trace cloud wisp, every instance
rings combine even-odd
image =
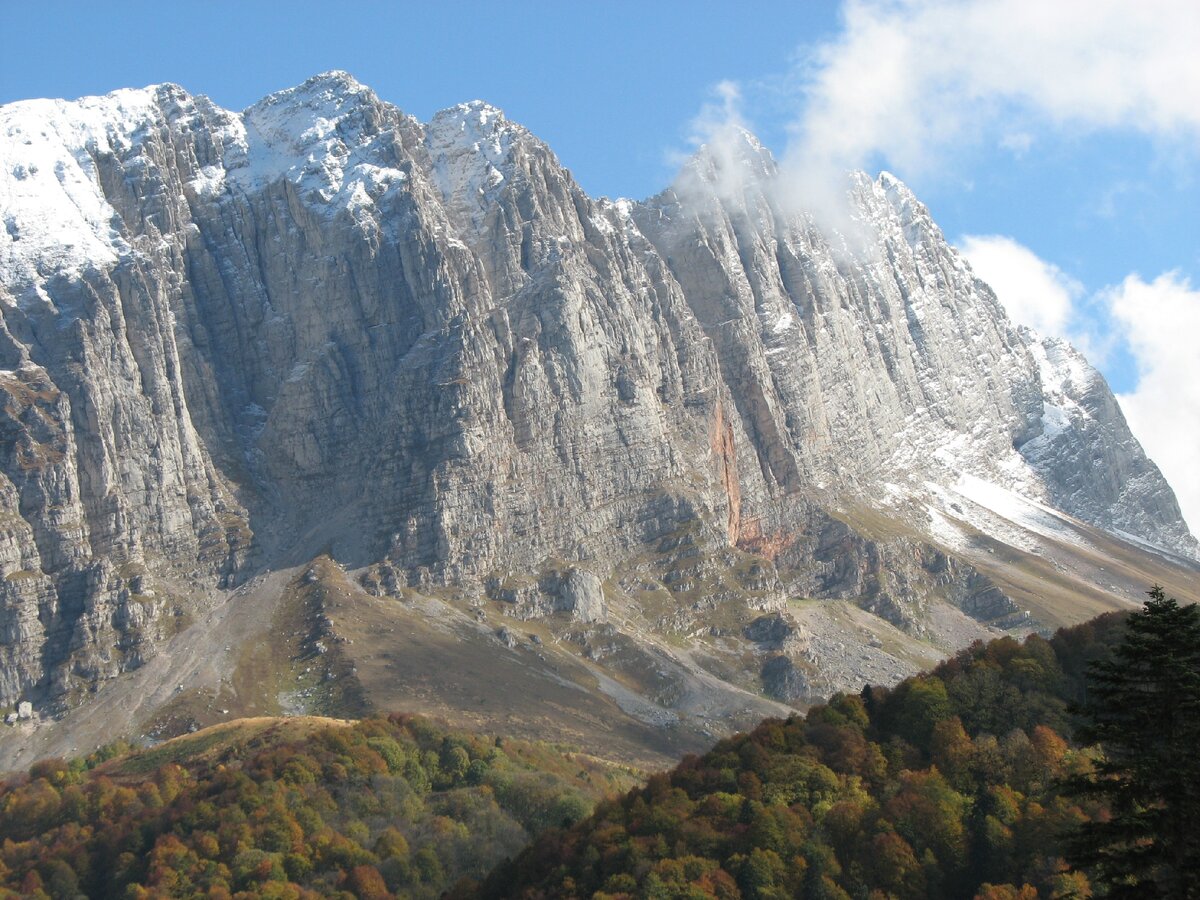
[[[741,110],[741,89],[734,81],[722,81],[713,88],[711,97],[690,124],[688,141],[692,154],[671,154],[675,163],[683,168],[675,186],[676,190],[687,192],[699,190],[699,197],[705,192],[692,179],[699,178],[724,201],[733,201],[740,197],[752,186],[768,187],[768,173],[764,165],[761,146],[748,127]],[[689,163],[699,164],[700,170],[691,167]]]

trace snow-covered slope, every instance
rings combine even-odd
[[[156,89],[122,90],[104,97],[85,98],[73,103],[54,100],[33,100],[0,106],[0,138],[3,142],[3,166],[0,170],[0,196],[6,233],[0,243],[0,277],[6,287],[19,289],[50,274],[76,275],[84,268],[111,265],[130,250],[114,221],[115,211],[105,198],[91,154],[95,152],[117,152],[130,147],[139,129],[144,128],[156,105]]]

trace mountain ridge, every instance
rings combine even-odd
[[[145,665],[175,634],[189,635],[259,574],[307,567],[381,620],[417,609],[434,631],[467,618],[496,634],[543,622],[548,649],[504,638],[461,653],[525,655],[547,678],[555,665],[630,721],[673,721],[693,737],[705,733],[703,691],[732,707],[777,686],[793,704],[864,675],[866,663],[838,668],[823,647],[846,621],[809,600],[837,601],[868,611],[916,642],[898,655],[862,648],[894,680],[929,646],[945,651],[997,627],[1051,627],[1130,602],[1149,577],[1186,596],[1197,551],[1168,486],[1128,430],[1113,395],[1081,358],[1015,328],[913,195],[891,176],[849,178],[853,234],[830,233],[771,194],[769,154],[746,144],[763,168],[727,187],[719,155],[701,153],[676,186],[643,203],[589,199],[544,143],[485,103],[454,106],[423,125],[342,73],[326,73],[233,114],[171,85],[63,104],[42,102],[1,109],[0,369],[7,457],[1,461],[0,704],[28,696],[57,713],[84,702],[109,679]],[[791,641],[753,641],[746,631],[758,616],[778,616]],[[375,606],[372,598],[399,600],[404,612]],[[341,575],[311,560],[328,553]]]

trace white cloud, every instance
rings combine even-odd
[[[712,98],[703,105],[698,115],[691,121],[688,141],[691,146],[691,154],[673,154],[675,164],[682,165],[692,158],[692,154],[703,148],[712,164],[711,170],[705,173],[705,178],[722,198],[731,199],[740,196],[751,182],[759,180],[761,173],[746,164],[748,146],[757,145],[757,139],[753,138],[741,113],[741,88],[735,81],[726,80],[718,83],[711,89]],[[685,170],[683,179],[675,184],[677,190],[691,190],[689,175]]]
[[[1200,530],[1200,342],[1200,291],[1179,275],[1170,272],[1147,283],[1135,274],[1103,294],[1117,323],[1125,330],[1125,336],[1138,365],[1139,379],[1134,391],[1117,396],[1131,428],[1174,489],[1185,517],[1195,532]]]
[[[966,235],[956,242],[977,275],[992,287],[1011,319],[1047,336],[1066,336],[1074,326],[1075,304],[1084,294],[1083,285],[1011,238],[997,235]]]
[[[747,128],[741,112],[742,95],[739,84],[731,80],[723,80],[712,87],[710,99],[704,104],[696,117],[691,121],[688,141],[693,151],[701,146],[725,139],[729,131]],[[689,158],[687,154],[680,154],[675,161],[681,163]]]
[[[884,163],[909,177],[944,162],[949,152],[984,140],[1020,152],[1043,127],[1091,130],[1120,128],[1193,145],[1200,134],[1200,68],[1195,61],[1200,39],[1200,3],[1190,0],[848,0],[840,37],[813,49],[802,76],[806,98],[786,161],[795,178],[818,188],[846,169]]]

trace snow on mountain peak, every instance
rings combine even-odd
[[[105,197],[97,165],[105,158],[117,157],[123,167],[147,164],[140,147],[150,128],[191,129],[188,118],[200,113],[219,153],[194,173],[190,186],[201,196],[216,196],[230,189],[253,190],[286,177],[332,212],[366,206],[406,176],[388,163],[394,161],[388,129],[391,109],[378,101],[373,92],[343,71],[315,75],[299,86],[274,93],[239,114],[227,112],[171,83],[74,100],[28,100],[0,106],[0,203],[4,227],[0,234],[0,278],[10,285],[36,286],[47,273],[77,272],[92,266],[109,266],[130,251],[116,213]]]
[[[392,106],[382,103],[373,91],[342,70],[316,75],[298,86],[271,94],[231,120],[223,135],[224,171],[206,172],[203,187],[209,194],[221,191],[229,182],[243,190],[252,190],[283,178],[294,183],[303,195],[315,199],[331,216],[346,208],[357,216],[408,176],[396,166],[392,132],[406,117]]]
[[[502,110],[482,100],[477,99],[456,105],[441,111],[435,116],[446,116],[471,124],[480,129],[485,129],[491,123],[500,126],[509,123]]]
[[[335,69],[319,73],[309,78],[294,90],[301,92],[311,92],[320,91],[350,93],[359,93],[370,92],[369,88],[361,83],[351,74],[345,70]]]
[[[872,227],[885,229],[899,227],[907,243],[916,251],[922,244],[930,241],[939,246],[945,242],[942,232],[925,206],[905,183],[888,171],[883,171],[873,180],[866,172],[851,172],[851,194],[865,219]],[[958,269],[965,272],[967,264],[955,255],[951,257]]]
[[[437,113],[426,127],[426,143],[432,161],[435,182],[450,207],[466,215],[477,226],[485,214],[489,199],[509,177],[508,171],[515,147],[523,140],[531,137],[525,128],[509,121],[501,110],[483,101],[475,100],[445,109]]]
[[[1031,342],[1035,347],[1035,357],[1038,362],[1044,386],[1055,393],[1080,395],[1085,393],[1101,375],[1072,344],[1061,338],[1050,337]]]
[[[906,220],[918,219],[932,223],[932,219],[926,208],[907,185],[900,179],[884,169],[873,181],[869,176],[863,176],[864,183],[872,188],[875,193],[885,199],[890,206]]]
[[[243,112],[244,119],[270,143],[287,145],[299,151],[307,149],[337,130],[352,138],[351,132],[369,129],[373,123],[371,114],[379,103],[373,92],[343,72],[329,72],[310,78],[301,85],[270,94]]]
[[[5,226],[0,235],[0,278],[8,284],[30,286],[44,273],[77,271],[90,265],[114,262],[125,244],[113,222],[115,214],[99,187],[95,159],[96,155],[123,152],[132,145],[138,132],[160,115],[159,107],[164,101],[186,99],[188,95],[175,85],[160,85],[137,89],[122,89],[106,95],[86,97],[75,100],[28,100],[0,106],[0,202]]]
[[[427,128],[432,146],[482,153],[493,166],[502,162],[515,140],[528,134],[527,130],[506,118],[503,111],[481,100],[474,100],[447,108],[436,113]]]

